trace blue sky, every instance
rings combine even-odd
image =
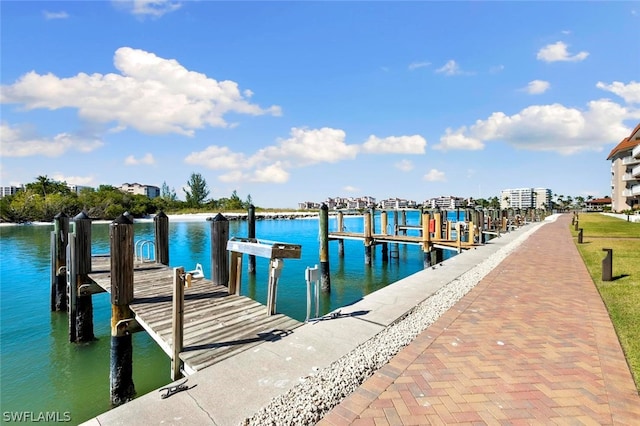
[[[559,195],[600,197],[610,193],[609,151],[640,122],[640,2],[247,2],[146,0],[105,2],[1,1],[1,185],[28,183],[40,175],[78,185],[137,183],[173,187],[180,198],[192,172],[204,176],[213,198],[228,197],[234,189],[243,200],[248,194],[259,207],[296,207],[298,202],[345,196],[397,197],[421,201],[435,196],[494,197],[504,188],[545,187]]]

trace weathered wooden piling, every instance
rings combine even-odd
[[[364,215],[364,261],[365,265],[372,265],[372,253],[373,241],[372,234],[373,236],[371,212],[365,212]]]
[[[439,241],[437,240],[442,240],[442,215],[439,209],[432,215],[434,216],[433,220],[434,226],[434,240]]]
[[[483,210],[479,210],[476,212],[477,216],[476,225],[478,229],[478,241],[481,245],[485,243],[485,236],[484,231],[486,230],[484,225],[485,221],[484,216],[484,212]]]
[[[212,280],[213,284],[218,285],[228,286],[229,280],[229,257],[227,253],[227,243],[229,239],[229,221],[221,214],[219,213],[213,218],[206,219],[211,222],[211,252]]]
[[[93,328],[93,313],[92,294],[89,290],[90,280],[88,277],[91,271],[91,220],[85,212],[82,212],[73,218],[74,226],[75,243],[73,252],[70,251],[74,265],[73,271],[75,275],[75,279],[72,286],[74,288],[69,288],[70,304],[72,308],[69,313],[70,327],[70,340],[78,343],[91,341],[95,339]]]
[[[382,210],[380,214],[380,227],[381,225],[380,234],[383,235],[388,235],[388,230],[387,232],[388,224],[388,218],[386,210]]]
[[[344,232],[344,221],[343,214],[342,212],[338,212],[337,219],[337,232]],[[338,243],[338,256],[341,258],[345,257],[344,256],[344,240],[339,238]]]
[[[67,253],[69,226],[69,219],[67,215],[62,212],[54,216],[54,230],[51,235],[51,311],[67,311],[67,277],[66,273]]]
[[[328,207],[324,202],[321,207],[319,217],[320,239],[319,250],[321,281],[321,290],[324,292],[329,292],[331,287],[330,282],[329,248],[328,229]]]
[[[133,381],[133,358],[132,335],[129,330],[129,322],[135,321],[129,306],[133,299],[134,291],[133,285],[134,251],[134,229],[133,222],[126,215],[121,215],[110,224],[110,247],[111,299],[112,311],[111,322],[110,385],[111,405],[117,406],[131,400],[135,395],[135,389]]]
[[[156,262],[165,265],[169,265],[169,217],[161,210],[154,218],[155,242],[155,258]]]
[[[421,221],[422,230],[421,228],[422,236],[423,264],[423,268],[427,268],[431,266],[431,253],[432,247],[431,240],[431,236],[429,228],[430,226],[430,215],[428,211],[423,211],[421,215],[422,223]]]
[[[386,210],[382,210],[381,213],[381,234],[383,235],[387,235],[388,219]],[[388,250],[388,243],[384,242],[382,244],[382,261],[384,262],[388,262],[389,257]]]
[[[399,215],[397,210],[394,210],[393,212],[394,220],[393,218],[394,224],[394,230],[393,235],[398,235],[399,231]]]
[[[252,203],[248,209],[248,233],[247,237],[250,239],[256,239],[256,228],[255,207]],[[247,269],[249,274],[254,274],[255,276],[256,270],[256,255],[248,255],[248,264]]]
[[[181,361],[179,355],[183,348],[184,322],[184,297],[185,271],[183,267],[177,267],[173,269],[173,288],[172,311],[172,347],[171,366],[171,377],[174,381],[181,377]]]

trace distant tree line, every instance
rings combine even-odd
[[[0,199],[0,221],[18,223],[37,221],[50,222],[61,211],[71,218],[84,210],[90,218],[112,220],[127,211],[135,217],[142,217],[162,211],[169,213],[182,213],[202,211],[228,211],[247,210],[252,201],[249,194],[244,202],[234,190],[229,198],[208,199],[210,191],[205,179],[198,173],[192,173],[185,189],[185,201],[179,200],[174,189],[163,183],[160,196],[152,199],[144,195],[130,194],[110,185],[101,185],[96,188],[84,188],[78,193],[72,192],[65,182],[54,181],[45,175],[36,177],[35,181],[25,185],[24,190]]]

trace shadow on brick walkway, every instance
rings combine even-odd
[[[573,242],[569,228],[571,215],[567,214],[541,227],[451,309],[329,413],[318,425],[538,424],[640,425],[640,399],[605,307]]]

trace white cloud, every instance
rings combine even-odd
[[[409,63],[408,69],[411,71],[413,71],[420,68],[428,67],[431,63],[429,62],[414,62],[410,64]]]
[[[269,183],[283,183],[289,181],[289,173],[285,170],[280,162],[277,162],[266,167],[257,169],[253,174],[253,176],[249,179],[254,182]]]
[[[376,153],[385,154],[389,153],[408,154],[424,154],[427,142],[421,135],[403,136],[392,136],[384,138],[379,138],[372,134],[362,146],[362,151],[366,153]]]
[[[501,73],[505,69],[504,65],[500,64],[501,65],[493,66],[489,69],[489,71],[492,75],[493,74]]]
[[[61,133],[51,138],[41,137],[23,129],[18,127],[12,127],[8,124],[4,122],[0,126],[0,133],[2,136],[2,142],[0,145],[0,155],[7,157],[26,157],[40,155],[48,157],[57,157],[71,150],[87,153],[99,148],[104,144],[100,139],[93,139],[81,138],[68,133]]]
[[[431,169],[428,173],[423,176],[423,179],[430,182],[438,182],[436,181],[445,182],[446,178],[445,173],[436,169]]]
[[[113,4],[117,7],[139,17],[145,17],[149,16],[157,19],[165,14],[178,10],[182,6],[181,2],[166,0],[112,0]]]
[[[537,59],[546,62],[552,62],[563,61],[576,62],[584,60],[588,57],[589,53],[585,51],[580,52],[574,55],[570,54],[567,49],[568,45],[560,41],[553,44],[550,44],[540,49],[537,54]]]
[[[394,167],[404,172],[408,172],[414,169],[414,165],[412,161],[404,159],[394,164]]]
[[[203,151],[197,152],[193,152],[186,157],[184,161],[188,164],[197,165],[201,165],[213,170],[222,169],[235,169],[245,167],[247,164],[247,160],[244,154],[232,152],[228,147],[221,147],[213,145],[208,147]]]
[[[624,99],[628,103],[640,103],[640,82],[631,81],[630,83],[626,84],[622,82],[614,81],[613,83],[607,84],[599,81],[596,85],[597,88],[605,90],[611,92]]]
[[[463,73],[459,66],[456,62],[455,60],[449,60],[445,65],[440,68],[436,69],[435,73],[441,73],[449,76],[454,75],[458,75]]]
[[[55,12],[43,11],[43,14],[46,20],[50,20],[65,19],[69,18],[69,17],[68,13],[63,11],[59,12]]]
[[[348,186],[343,187],[343,191],[350,193],[355,193],[360,192],[360,189],[356,187],[348,185]]]
[[[60,182],[65,182],[70,185],[87,186],[91,187],[96,185],[96,181],[94,176],[68,176],[58,172],[55,172],[51,177],[52,180]]]
[[[261,183],[284,183],[288,181],[290,175],[283,167],[282,163],[278,162],[246,173],[239,170],[233,170],[218,177],[221,182],[240,182],[245,181]]]
[[[114,123],[119,130],[130,127],[149,134],[175,133],[193,135],[195,130],[206,126],[217,127],[228,127],[224,117],[228,113],[255,115],[267,114],[280,115],[281,111],[277,105],[264,109],[247,101],[242,95],[235,81],[217,81],[201,73],[187,70],[175,60],[161,58],[152,53],[127,47],[118,48],[114,56],[114,65],[122,74],[90,74],[81,73],[71,78],[60,78],[52,74],[40,75],[33,71],[23,75],[15,84],[0,87],[0,102],[23,104],[27,110],[42,108],[52,109],[77,108],[80,117],[93,122]]]
[[[471,137],[465,135],[466,127],[463,127],[453,132],[451,128],[447,128],[444,135],[440,138],[440,143],[434,146],[434,149],[439,150],[457,149],[466,150],[480,150],[484,148],[484,144],[479,139]]]
[[[485,120],[479,120],[468,128],[464,126],[454,132],[447,128],[446,135],[441,138],[441,145],[435,148],[477,149],[490,141],[503,141],[516,148],[534,151],[548,151],[568,155],[583,151],[601,151],[604,145],[618,142],[629,133],[630,129],[625,126],[624,121],[640,118],[640,111],[626,108],[606,99],[588,102],[586,109],[581,109],[566,107],[560,104],[534,105],[526,108],[515,114],[508,116],[502,112],[496,112]]]
[[[155,164],[155,160],[152,154],[151,153],[147,153],[141,158],[136,158],[132,155],[128,156],[125,160],[125,165],[151,165]]]
[[[541,94],[545,92],[550,88],[550,84],[548,81],[538,80],[534,80],[530,82],[529,82],[526,88],[524,89],[527,93],[532,94]]]
[[[359,147],[354,145],[349,145],[345,143],[346,134],[343,130],[324,127],[320,129],[292,128],[288,139],[279,140],[277,146],[272,146],[262,149],[256,153],[254,161],[274,161],[286,158],[293,162],[298,166],[309,165],[323,162],[334,163],[346,159],[352,159],[356,157]]]
[[[393,136],[382,139],[372,136],[362,145],[351,145],[346,143],[346,134],[343,130],[325,127],[317,129],[299,128],[291,128],[289,137],[276,140],[275,144],[261,149],[252,154],[246,154],[232,151],[229,147],[210,146],[203,150],[191,153],[183,160],[188,164],[203,166],[213,170],[228,170],[218,177],[223,182],[238,182],[242,181],[280,183],[286,182],[290,177],[290,169],[322,163],[334,163],[355,158],[360,153],[387,153],[424,154],[426,140],[419,135],[409,136]],[[395,165],[405,171],[411,170],[413,166],[411,162],[404,160]]]

